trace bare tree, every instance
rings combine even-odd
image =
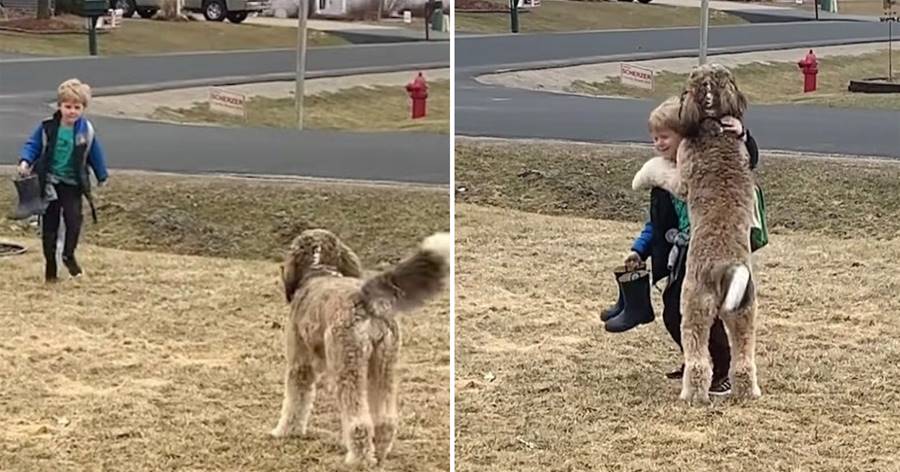
[[[38,0],[37,11],[37,19],[48,19],[51,17],[50,6],[50,0]]]

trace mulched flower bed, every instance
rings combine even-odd
[[[51,34],[79,33],[83,33],[87,31],[86,20],[78,17],[54,17],[45,20],[41,20],[34,18],[21,17],[0,21],[0,30],[5,31],[10,31],[22,33]]]

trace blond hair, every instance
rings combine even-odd
[[[76,102],[81,103],[86,108],[91,98],[91,90],[89,86],[76,78],[72,78],[63,82],[58,88],[58,103],[67,102]]]
[[[676,96],[672,96],[653,109],[649,117],[648,122],[649,128],[651,132],[665,130],[677,131],[679,128],[679,120],[680,98]]]

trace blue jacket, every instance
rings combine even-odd
[[[93,127],[87,118],[81,117],[74,123],[75,144],[76,142],[74,153],[83,152],[86,146],[90,146],[86,161],[82,161],[85,156],[76,156],[76,161],[84,163],[79,167],[90,166],[97,180],[102,182],[108,179],[108,173],[104,151],[99,139],[94,135],[91,143],[86,142]],[[49,160],[48,154],[55,145],[55,137],[60,125],[60,115],[58,111],[54,116],[40,123],[20,150],[19,158],[33,166],[39,159]],[[89,186],[82,191],[89,192]]]

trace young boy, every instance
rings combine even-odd
[[[108,177],[103,150],[95,136],[92,124],[82,116],[91,98],[90,87],[76,79],[69,79],[58,87],[58,110],[49,118],[41,122],[21,150],[18,170],[21,175],[28,175],[33,171],[37,172],[43,197],[49,204],[41,220],[43,251],[46,263],[45,270],[45,281],[49,283],[57,281],[57,264],[56,260],[57,238],[61,213],[65,223],[65,241],[61,259],[72,277],[76,277],[84,273],[75,258],[75,251],[79,238],[82,220],[82,196],[86,197],[94,210],[90,189],[89,167],[93,172],[100,186],[105,185]]]
[[[663,306],[663,320],[667,330],[674,341],[681,348],[681,326],[680,298],[686,263],[687,245],[681,245],[683,241],[689,240],[690,222],[686,203],[660,188],[653,188],[651,192],[650,217],[642,231],[633,243],[631,251],[624,260],[625,269],[630,271],[639,267],[648,256],[651,260],[651,276],[653,284],[668,276],[667,284],[662,294]],[[671,97],[654,109],[649,116],[649,128],[655,150],[663,157],[674,162],[682,137],[677,133],[680,102],[679,97]],[[730,364],[730,351],[728,339],[721,320],[717,319],[711,328],[709,346],[713,367],[713,379],[709,394],[714,395],[727,395],[731,389],[728,375]],[[726,131],[735,133],[744,140],[749,154],[751,168],[755,168],[758,161],[758,149],[755,141],[739,120],[726,116],[722,121]],[[606,322],[619,324],[615,330],[621,332],[637,326],[641,321],[624,319],[616,316]],[[683,374],[683,364],[680,369],[665,375],[671,379],[680,379]],[[670,261],[670,254],[677,245],[675,260]],[[673,263],[670,271],[669,263]]]

